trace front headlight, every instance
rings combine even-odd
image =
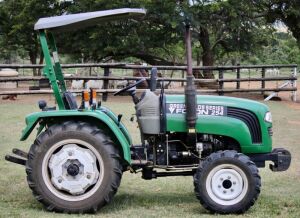
[[[271,112],[267,112],[265,115],[264,121],[265,120],[267,122],[272,123],[272,117]]]

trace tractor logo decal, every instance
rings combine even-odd
[[[197,104],[197,110],[196,108],[197,114],[197,115],[201,115],[220,116],[226,116],[227,114],[227,107],[218,105],[211,105]],[[166,106],[167,110],[167,114],[185,114],[186,112],[185,104],[179,103],[167,103]]]

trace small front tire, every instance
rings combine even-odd
[[[258,197],[260,192],[261,182],[257,167],[246,155],[229,150],[227,151],[221,151],[213,153],[209,156],[201,163],[194,176],[194,184],[196,196],[204,207],[213,213],[227,214],[230,213],[243,213],[253,206]]]

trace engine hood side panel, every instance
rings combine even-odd
[[[272,124],[264,122],[264,115],[269,109],[267,106],[261,103],[254,101],[243,99],[229,97],[207,96],[197,95],[197,104],[205,105],[222,106],[221,115],[217,116],[203,114],[198,116],[196,124],[196,129],[198,133],[220,135],[230,137],[236,140],[240,145],[243,153],[264,153],[272,151],[272,140],[268,133],[268,128],[272,127]],[[179,107],[184,107],[184,95],[166,95],[167,112],[166,121],[167,131],[172,132],[186,132],[187,126],[186,128],[185,110]],[[261,143],[253,143],[252,141],[250,132],[248,126],[242,120],[227,116],[226,115],[226,111],[228,107],[237,108],[249,111],[256,115],[260,125],[262,137]],[[177,104],[177,111],[172,108],[171,104]]]

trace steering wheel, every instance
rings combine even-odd
[[[132,88],[140,84],[145,81],[146,81],[146,78],[143,78],[137,81],[137,82],[126,87],[118,91],[113,94],[115,96],[120,94],[126,91],[127,91]]]

